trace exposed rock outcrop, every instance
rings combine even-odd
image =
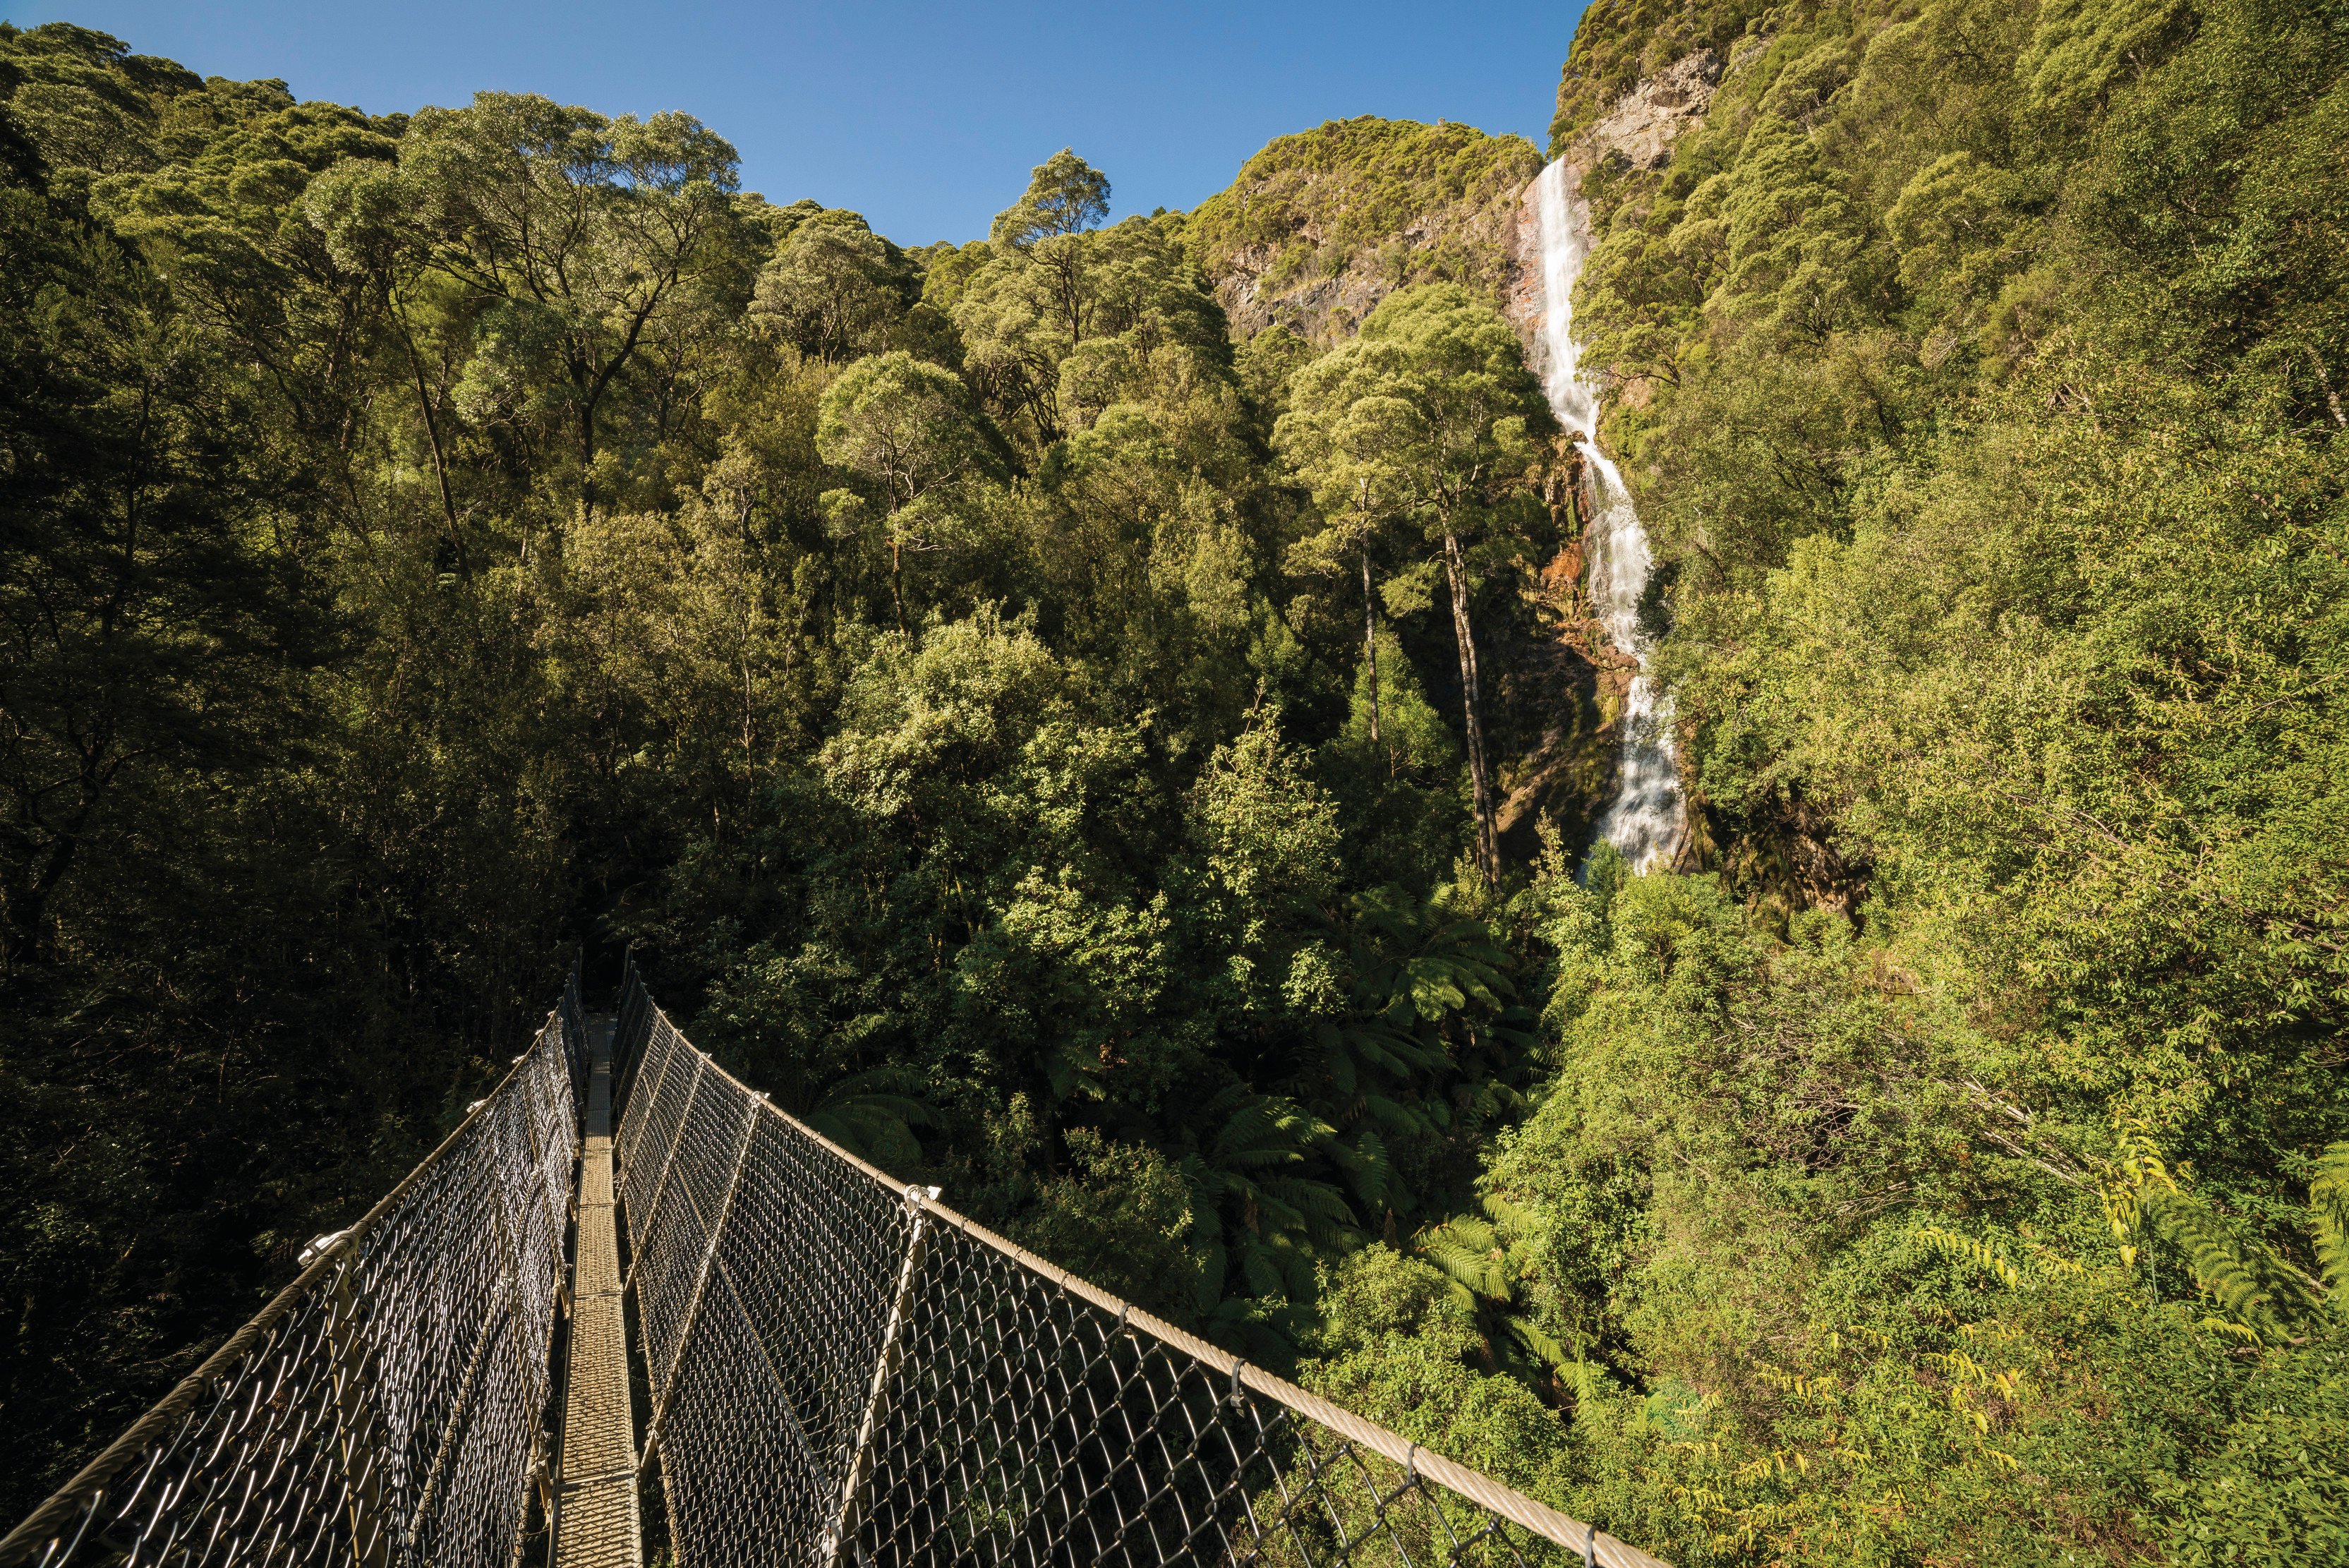
[[[1641,80],[1578,139],[1592,163],[1619,155],[1636,169],[1656,169],[1669,164],[1672,142],[1705,115],[1723,72],[1723,61],[1712,48],[1704,48],[1682,58],[1659,75]]]
[[[1321,345],[1349,337],[1381,299],[1402,286],[1437,281],[1459,283],[1502,301],[1513,285],[1516,194],[1540,167],[1540,152],[1522,137],[1488,135],[1471,127],[1361,117],[1277,140],[1247,162],[1231,187],[1202,203],[1190,219],[1193,244],[1237,336],[1248,337],[1278,321]]]
[[[1653,170],[1669,165],[1672,143],[1704,119],[1724,73],[1724,63],[1715,50],[1702,47],[1654,77],[1641,79],[1572,143],[1563,156],[1568,190],[1578,199],[1585,175],[1609,159],[1619,159],[1636,169]],[[1535,186],[1529,182],[1521,192],[1509,215],[1504,310],[1526,346],[1528,363],[1540,374],[1545,369],[1546,349],[1540,337],[1543,307],[1539,233]]]
[[[1431,224],[1424,220],[1412,224],[1389,243],[1403,251],[1398,265],[1379,265],[1388,257],[1346,258],[1335,273],[1301,278],[1275,272],[1285,254],[1281,247],[1254,244],[1228,254],[1216,276],[1216,291],[1236,335],[1248,337],[1276,323],[1285,324],[1312,342],[1327,344],[1348,338],[1380,301],[1411,277],[1411,252],[1426,250]],[[1322,242],[1317,225],[1307,223],[1297,230],[1298,242],[1319,249]],[[1513,224],[1495,222],[1492,242],[1496,249],[1506,248]]]

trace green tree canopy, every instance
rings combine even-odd
[[[1019,201],[998,214],[991,224],[989,237],[994,244],[1023,248],[1048,238],[1078,234],[1099,225],[1107,217],[1111,187],[1107,177],[1065,148],[1032,170],[1030,183]]]
[[[892,595],[900,631],[906,629],[902,582],[904,552],[944,547],[962,509],[979,502],[974,489],[1006,478],[999,437],[958,376],[898,350],[858,361],[828,388],[821,405],[816,433],[817,448],[826,461],[852,472],[879,491],[887,520]]]
[[[803,351],[831,363],[885,348],[891,328],[905,313],[911,272],[895,248],[857,222],[829,213],[800,224],[759,275],[752,315],[768,319]]]
[[[1471,548],[1486,544],[1505,556],[1514,545],[1512,524],[1539,492],[1535,435],[1555,426],[1510,326],[1488,306],[1457,286],[1432,286],[1391,295],[1364,323],[1360,338],[1302,368],[1288,383],[1289,409],[1276,429],[1275,441],[1312,489],[1331,532],[1306,546],[1309,556],[1347,546],[1362,555],[1367,594],[1369,550],[1382,525],[1392,519],[1440,544],[1460,670],[1469,762],[1478,826],[1477,858],[1489,881],[1499,876],[1492,764],[1485,751],[1472,605]]]

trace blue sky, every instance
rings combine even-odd
[[[77,0],[26,5],[0,3],[18,26],[61,19],[103,30],[208,75],[284,78],[298,96],[354,103],[374,113],[465,101],[475,89],[532,90],[609,113],[682,109],[709,123],[740,151],[744,185],[781,202],[805,196],[859,210],[902,244],[977,237],[1024,186],[1029,167],[1067,144],[1111,175],[1118,213],[1188,206],[1226,184],[1241,161],[1275,135],[1353,114],[1458,120],[1543,141],[1557,79],[1583,0],[1457,7],[1387,1],[1144,5],[1048,0],[980,6],[910,3],[642,5],[330,0]]]

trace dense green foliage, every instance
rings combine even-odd
[[[2340,382],[2349,371],[2349,18],[2325,4],[1929,4],[1592,11],[1569,62],[1559,130],[1568,142],[1636,78],[1704,44],[1731,62],[1705,119],[1654,172],[1600,158],[1583,173],[1599,240],[1577,291],[1578,327],[1615,389],[1604,427],[1657,538],[1664,587],[1653,607],[1697,815],[1683,876],[1557,888],[1541,928],[1559,957],[1547,1014],[1557,1075],[1486,1157],[1481,1210],[1425,1238],[1423,1265],[1366,1253],[1334,1275],[1329,1386],[1435,1442],[1488,1450],[1674,1562],[2349,1562],[2349,1276],[2343,1273],[2349,826],[2341,683],[2349,656],[2349,480]],[[1401,1370],[1407,1357],[1551,1344],[1570,1424],[1540,1431]]]
[[[359,1211],[491,1082],[579,945],[604,973],[632,941],[696,1034],[816,1124],[1185,1322],[1286,1365],[1311,1327],[1318,1264],[1467,1202],[1482,1139],[1521,1104],[1537,1043],[1520,997],[1539,963],[1476,874],[1457,634],[1434,513],[1402,505],[1367,545],[1381,589],[1375,680],[1362,659],[1361,549],[1334,564],[1302,547],[1326,527],[1274,444],[1288,376],[1311,351],[1291,333],[1237,347],[1179,214],[1102,225],[1108,181],[1067,151],[1046,161],[982,242],[904,252],[852,214],[740,193],[727,144],[684,114],[616,119],[512,94],[384,119],[293,99],[281,84],[205,81],[83,29],[0,32],[0,569],[4,1080],[22,1121],[0,1187],[0,1269],[16,1327],[0,1351],[0,1414],[16,1441],[0,1509],[23,1508],[253,1310],[305,1240]],[[1523,500],[1542,407],[1490,305],[1445,292],[1395,296],[1382,375],[1436,415],[1436,372],[1465,350],[1490,361],[1506,472],[1446,502],[1495,746],[1538,729],[1557,659],[1527,583],[1559,544],[1549,510]]]
[[[1702,48],[1725,56],[1757,17],[1765,30],[1775,12],[1757,0],[1597,0],[1585,12],[1563,67],[1550,130],[1552,155],[1565,154],[1576,138],[1640,82]]]
[[[1379,297],[1398,287],[1437,282],[1456,283],[1499,303],[1510,274],[1509,236],[1518,194],[1541,166],[1537,150],[1519,136],[1494,136],[1453,121],[1433,125],[1362,116],[1277,139],[1245,164],[1231,187],[1200,203],[1187,231],[1195,257],[1210,275],[1225,281],[1227,300],[1241,304],[1247,327],[1281,320],[1319,340],[1347,337]]]
[[[1727,67],[1710,110],[1660,169],[1585,168],[1596,237],[1576,311],[1661,567],[1651,610],[1694,814],[1678,871],[1638,877],[1587,843],[1589,794],[1543,788],[1604,749],[1557,435],[1494,300],[1526,147],[1456,128],[1348,120],[1276,143],[1203,211],[1107,224],[1107,180],[1065,151],[971,244],[902,251],[850,213],[740,193],[725,143],[684,115],[615,119],[519,96],[386,119],[186,73],[70,26],[0,34],[0,778],[1,1074],[25,1124],[0,1180],[0,1270],[19,1321],[0,1364],[19,1507],[249,1310],[304,1236],[347,1218],[481,1091],[579,943],[601,964],[633,941],[696,1036],[793,1112],[1102,1283],[1679,1563],[2349,1561],[2349,812],[2344,812],[2349,20],[2331,0],[1920,0],[1918,4],[1595,8],[1567,66],[1561,146],[1640,78],[1704,46]],[[1233,291],[1240,278],[1355,301],[1316,342]]]

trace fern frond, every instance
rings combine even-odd
[[[1577,1357],[1567,1362],[1558,1368],[1564,1379],[1574,1391],[1578,1401],[1588,1402],[1599,1399],[1609,1391],[1611,1385],[1603,1364],[1585,1358]]]
[[[2319,1297],[2309,1282],[2272,1251],[2256,1242],[2244,1242],[2206,1203],[2180,1190],[2156,1189],[2144,1194],[2144,1210],[2155,1228],[2184,1253],[2199,1286],[2232,1322],[2266,1342],[2288,1339],[2319,1307]]]
[[[1371,1118],[1392,1130],[1408,1137],[1413,1135],[1431,1135],[1437,1130],[1432,1119],[1420,1110],[1381,1095],[1373,1094],[1364,1096],[1364,1109]]]
[[[2133,1239],[2143,1220],[2149,1195],[2176,1190],[2176,1183],[2149,1133],[2139,1124],[2129,1121],[2116,1121],[2116,1158],[2107,1166],[2099,1188],[2111,1232],[2121,1248],[2125,1266],[2133,1267],[2137,1250]]]
[[[1186,1189],[1195,1214],[1212,1214],[1216,1199],[1222,1189],[1222,1183],[1205,1159],[1195,1151],[1185,1155],[1176,1168]]]
[[[1551,1368],[1564,1368],[1575,1360],[1556,1340],[1522,1316],[1510,1315],[1502,1324],[1504,1331],[1530,1355]]]
[[[2245,1344],[2253,1348],[2259,1348],[2263,1343],[2261,1335],[2244,1323],[2213,1316],[2207,1316],[2199,1320],[2199,1326],[2207,1331],[2227,1334],[2240,1338]]]
[[[1533,1210],[1495,1194],[1488,1194],[1483,1199],[1481,1206],[1502,1235],[1509,1240],[1517,1240],[1532,1234],[1540,1229],[1540,1216]]]
[[[1194,1238],[1199,1243],[1200,1272],[1194,1288],[1194,1303],[1201,1313],[1209,1313],[1223,1298],[1229,1257],[1221,1237],[1221,1228],[1211,1221],[1195,1228]]]
[[[1332,1154],[1339,1160],[1356,1193],[1373,1212],[1389,1203],[1392,1172],[1391,1158],[1375,1131],[1365,1129],[1356,1136],[1350,1146],[1341,1144],[1333,1146]]]
[[[2331,1304],[2336,1313],[2349,1312],[2349,1139],[2332,1144],[2317,1166],[2310,1186],[2309,1199],[2313,1215],[2315,1251],[2330,1293]]]
[[[1444,1227],[1423,1234],[1415,1247],[1421,1256],[1459,1284],[1481,1298],[1506,1302],[1510,1295],[1507,1279],[1492,1250],[1454,1233],[1455,1227]]]
[[[1340,1190],[1330,1184],[1308,1179],[1279,1179],[1265,1182],[1265,1191],[1308,1220],[1342,1227],[1353,1227],[1357,1220]]]
[[[2085,1279],[2088,1273],[2087,1266],[2077,1260],[2064,1256],[2043,1243],[2033,1241],[2028,1243],[2033,1265],[2042,1273],[2059,1274],[2075,1279]]]
[[[1488,1221],[1470,1216],[1460,1216],[1446,1221],[1440,1231],[1460,1243],[1477,1251],[1488,1252],[1498,1249],[1502,1245],[1501,1237]]]
[[[1970,1262],[1999,1278],[2011,1289],[2021,1285],[2021,1273],[2008,1259],[1987,1243],[1937,1226],[1924,1226],[1915,1232],[1917,1238],[1936,1251],[1954,1262]]]
[[[1249,1290],[1257,1296],[1278,1296],[1285,1293],[1287,1283],[1280,1259],[1272,1249],[1250,1238],[1243,1246],[1240,1257],[1241,1275]]]

